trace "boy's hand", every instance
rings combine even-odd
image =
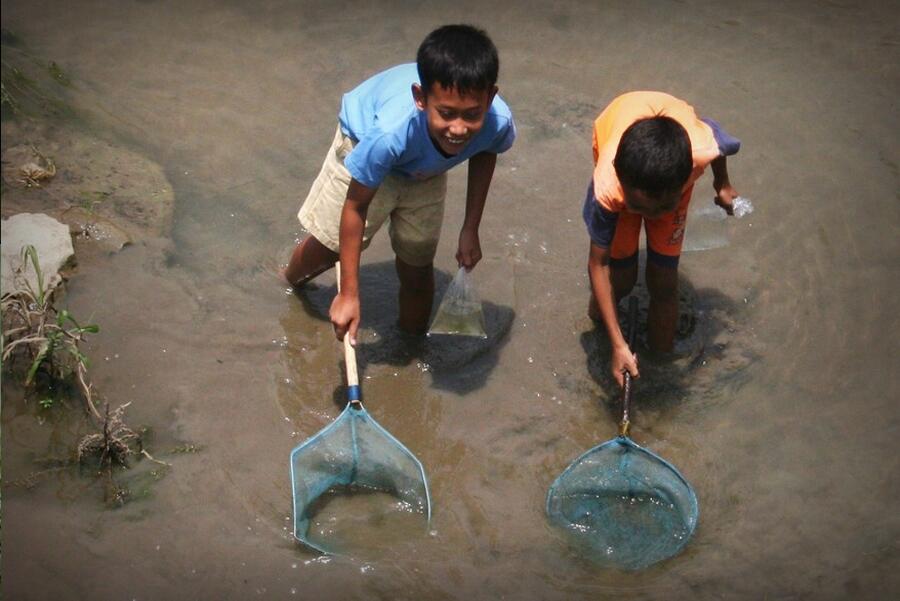
[[[358,295],[346,295],[339,293],[333,300],[329,313],[330,318],[334,328],[336,337],[339,341],[343,341],[345,335],[349,335],[351,345],[356,346],[357,342],[357,334],[360,318],[360,304]]]
[[[715,204],[721,207],[729,216],[734,214],[733,200],[739,196],[738,192],[728,183],[715,187],[716,191]]]
[[[634,379],[639,377],[637,356],[633,353],[627,345],[613,348],[611,363],[612,374],[620,387],[624,387],[624,372],[627,370]]]
[[[456,257],[459,266],[465,267],[468,272],[479,262],[482,257],[479,236],[477,230],[467,228],[463,228],[460,233],[458,250]]]

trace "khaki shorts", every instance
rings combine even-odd
[[[410,180],[389,174],[379,187],[368,209],[363,239],[363,250],[369,245],[372,237],[390,216],[389,233],[393,250],[402,261],[413,266],[426,266],[433,262],[441,230],[446,192],[446,173],[422,181]],[[334,252],[339,252],[339,238],[340,220],[351,177],[343,162],[354,146],[353,141],[338,128],[321,170],[298,213],[299,222],[320,242]]]

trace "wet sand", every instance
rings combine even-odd
[[[88,349],[96,386],[114,402],[133,401],[128,420],[153,428],[152,448],[174,465],[145,494],[115,511],[104,508],[101,489],[89,475],[61,469],[22,485],[44,457],[62,454],[76,442],[79,425],[59,412],[48,418],[3,382],[3,597],[11,599],[246,599],[252,598],[575,599],[616,595],[628,599],[886,599],[900,592],[897,335],[898,329],[898,45],[896,5],[824,3],[614,3],[461,4],[442,8],[266,2],[2,3],[3,27],[19,35],[34,54],[58,62],[74,81],[69,96],[83,133],[140,155],[160,169],[175,197],[171,227],[141,236],[118,254],[80,244],[78,269],[69,282],[65,301],[75,315],[92,315],[102,328]],[[488,340],[410,348],[394,329],[396,284],[388,240],[381,234],[364,256],[361,367],[368,410],[422,460],[431,484],[434,512],[428,535],[371,557],[320,557],[295,544],[290,535],[289,451],[335,418],[343,391],[339,348],[324,317],[334,284],[327,273],[301,299],[282,290],[273,275],[301,234],[295,216],[332,136],[341,93],[381,68],[412,59],[422,36],[441,23],[464,21],[486,26],[501,52],[501,92],[516,116],[520,139],[499,161],[481,231],[485,258],[473,276],[485,306]],[[614,392],[605,373],[605,342],[587,318],[586,236],[579,212],[591,169],[590,122],[613,97],[632,89],[661,89],[686,99],[744,141],[741,153],[728,163],[733,182],[757,209],[733,226],[728,247],[685,254],[681,270],[690,318],[682,330],[682,359],[670,366],[645,365],[635,393],[634,439],[678,466],[698,492],[700,525],[682,555],[635,575],[601,570],[576,554],[542,516],[547,487],[574,457],[615,434]],[[465,171],[451,173],[444,233],[436,263],[443,289],[455,272],[454,246],[463,211]],[[708,174],[696,187],[694,202],[710,202],[713,190]],[[165,453],[188,443],[199,453]]]

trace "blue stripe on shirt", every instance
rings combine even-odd
[[[741,146],[741,141],[726,132],[717,121],[707,118],[700,119],[711,127],[715,138],[722,156],[730,156],[736,154],[739,150]]]
[[[609,248],[614,237],[618,218],[618,213],[613,212],[606,210],[600,206],[595,197],[593,178],[588,186],[583,208],[583,218],[587,227],[588,232],[592,242],[602,248]]]

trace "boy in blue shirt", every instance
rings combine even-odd
[[[341,260],[341,289],[332,304],[329,314],[339,341],[347,333],[355,346],[360,317],[358,278],[360,254],[387,218],[399,281],[399,326],[408,333],[425,333],[434,295],[433,261],[440,233],[446,187],[446,171],[468,159],[468,186],[464,221],[460,233],[456,257],[459,265],[471,270],[482,257],[478,229],[498,154],[509,150],[516,136],[510,109],[496,93],[499,64],[496,47],[484,32],[468,25],[448,25],[431,32],[419,47],[416,63],[396,66],[370,78],[343,97],[336,136],[321,171],[297,216],[310,235],[296,247],[282,276],[297,288]]]

